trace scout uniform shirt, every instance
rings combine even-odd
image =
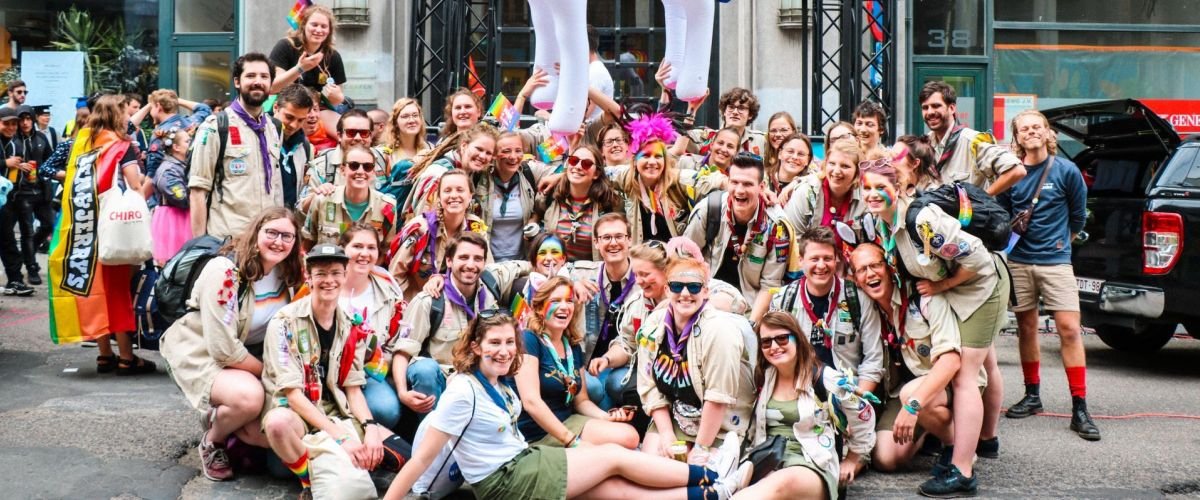
[[[853,186],[848,194],[849,202],[846,207],[835,207],[830,205],[826,197],[823,185],[823,181],[815,176],[806,176],[797,181],[788,201],[783,210],[785,216],[799,234],[810,228],[822,225],[822,221],[826,213],[830,213],[833,220],[843,221],[852,225],[854,221],[865,213],[865,205],[861,198],[861,191]]]
[[[426,212],[410,219],[398,233],[398,237],[393,239],[388,249],[390,256],[388,268],[399,284],[407,299],[413,297],[432,274],[438,274],[445,271],[445,253],[451,239],[441,220],[432,212]],[[483,221],[471,214],[467,214],[463,227],[458,234],[468,231],[482,235],[488,241],[488,228]],[[437,226],[436,234],[431,235],[429,231],[431,223]],[[486,257],[488,262],[493,262],[492,254],[489,250]]]
[[[302,236],[305,241],[311,241],[317,244],[326,243],[336,245],[341,235],[355,222],[365,223],[375,228],[384,242],[389,242],[394,234],[395,226],[395,201],[389,196],[383,194],[373,188],[369,188],[367,206],[358,219],[352,218],[345,195],[347,187],[343,185],[336,187],[329,196],[317,195],[309,207],[302,230]]]
[[[847,281],[835,277],[835,283],[830,292],[830,309],[823,318],[819,316],[815,322],[804,302],[808,300],[803,279],[791,283],[773,294],[769,310],[786,312],[796,318],[801,328],[800,335],[807,335],[810,342],[823,345],[833,354],[834,368],[841,371],[853,370],[861,379],[878,383],[883,379],[884,355],[880,332],[880,316],[869,297],[860,289],[854,286],[854,297],[850,296]],[[857,300],[858,330],[856,330],[850,300]],[[831,297],[835,291],[838,297]]]
[[[304,181],[306,189],[302,198],[308,195],[314,189],[327,183],[337,186],[345,186],[346,180],[338,168],[343,162],[343,153],[340,146],[325,151],[315,156],[307,165],[304,175]],[[389,181],[387,157],[379,147],[371,147],[370,150],[374,156],[375,170],[375,189],[383,191]]]
[[[376,266],[371,272],[369,280],[372,291],[373,303],[366,305],[366,315],[362,314],[363,305],[349,301],[350,307],[346,312],[352,319],[357,313],[365,318],[365,324],[371,328],[365,343],[367,347],[363,362],[366,376],[381,382],[386,382],[399,331],[399,321],[407,304],[403,299],[398,285],[390,274],[382,267]]]
[[[216,116],[210,116],[200,127],[194,142],[188,187],[209,191],[212,197],[211,208],[208,213],[206,233],[222,239],[240,233],[252,218],[267,208],[284,205],[282,176],[279,166],[281,137],[272,120],[267,120],[265,134],[272,165],[263,165],[257,135],[231,110],[223,110],[229,121],[229,133],[224,158],[217,158],[220,138],[217,129]],[[214,186],[215,168],[224,168],[222,186]]]
[[[641,288],[636,284],[631,265],[624,276],[615,284],[618,290],[615,300],[609,300],[614,283],[610,281],[602,263],[593,261],[576,261],[571,267],[570,280],[575,283],[584,281],[595,283],[599,288],[597,294],[581,308],[577,307],[576,312],[572,321],[584,335],[583,349],[585,362],[592,360],[596,352],[606,353],[608,349],[631,345],[637,327],[634,323],[634,318],[629,317],[628,310],[634,300],[641,295]],[[611,338],[601,338],[608,334],[601,330],[606,323],[614,326],[616,334]],[[606,343],[604,347],[600,347],[601,340]],[[633,354],[633,350],[628,350],[628,354]]]
[[[891,301],[894,314],[889,322],[890,330],[884,333],[889,358],[886,387],[888,397],[897,398],[904,384],[913,379],[905,377],[901,364],[913,378],[928,375],[940,355],[952,352],[961,353],[961,340],[957,318],[943,294],[926,297],[915,294],[910,298],[905,298],[900,287],[894,287]],[[981,367],[978,381],[979,387],[985,387],[987,379],[986,369]],[[898,350],[901,359],[895,359]]]
[[[931,131],[928,136],[933,145],[937,171],[941,173],[941,183],[946,184],[961,181],[985,188],[1000,175],[1017,166],[1021,165],[1021,161],[1008,148],[995,144],[994,138],[989,134],[976,131],[957,124],[938,142]]]
[[[737,285],[747,301],[752,304],[760,290],[781,286],[787,280],[798,278],[799,270],[799,257],[794,251],[795,232],[784,219],[782,211],[777,207],[766,208],[762,203],[748,225],[749,241],[742,242],[743,248],[737,260],[740,281]],[[710,269],[710,278],[715,277],[723,262],[726,248],[734,238],[730,222],[731,214],[728,209],[729,193],[721,194],[721,211],[717,234],[712,241],[712,248],[705,248],[708,211],[708,203],[698,203],[694,210],[684,235],[694,241],[704,253]],[[737,235],[743,239],[747,235]]]
[[[688,131],[687,135],[691,142],[688,148],[690,153],[707,154],[710,144],[715,138],[719,130],[707,128],[696,128]],[[744,130],[738,151],[750,153],[761,156],[765,153],[766,137],[762,131],[752,129],[747,126]]]
[[[335,313],[333,342],[323,374],[318,366],[321,356],[321,347],[312,307],[312,296],[307,296],[280,309],[269,323],[264,343],[262,381],[267,395],[266,410],[288,406],[287,390],[299,389],[328,416],[352,417],[343,387],[362,387],[366,382],[363,365],[367,344],[364,338],[359,338],[352,332],[350,318],[338,307]]]
[[[444,312],[441,323],[437,325],[430,325],[433,297],[423,291],[419,293],[410,301],[401,321],[395,352],[405,354],[411,360],[419,356],[432,358],[445,368],[453,364],[453,348],[461,334],[465,332],[471,317],[462,307],[453,303],[447,296],[447,289],[453,286],[453,280],[447,277],[441,299],[444,303]],[[527,261],[509,261],[487,265],[484,271],[491,274],[496,280],[500,297],[494,297],[480,277],[474,297],[463,297],[477,312],[495,308],[502,297],[510,295],[512,286],[516,279],[529,273],[531,268]]]
[[[921,209],[916,219],[918,234],[922,234],[922,240],[913,240],[906,227],[907,199],[902,198],[896,207],[898,224],[890,230],[894,238],[894,246],[905,269],[915,278],[939,281],[951,275],[959,265],[977,274],[943,293],[960,320],[965,321],[991,296],[999,280],[996,265],[991,254],[978,238],[965,231],[957,218],[946,214],[940,207],[930,204]],[[928,247],[924,245],[923,239],[928,239]],[[889,248],[885,239],[883,248]],[[883,236],[886,231],[878,231]]]

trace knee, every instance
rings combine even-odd
[[[872,456],[871,466],[874,470],[886,473],[895,472],[900,465],[894,454],[889,452],[889,450],[882,450],[877,447]]]
[[[632,425],[624,424],[620,424],[615,427],[614,438],[613,442],[622,447],[631,450],[636,449],[639,443],[639,437],[637,432]]]
[[[822,496],[824,489],[823,480],[813,471],[804,467],[791,467],[779,472],[786,474],[786,490],[791,492],[792,496],[809,498]]]
[[[267,414],[264,420],[263,427],[268,438],[273,444],[296,436],[295,421],[298,417],[294,412],[286,408],[276,408]]]
[[[415,383],[437,383],[444,379],[440,366],[435,361],[428,359],[421,359],[408,366],[407,377],[411,385]]]
[[[1081,342],[1082,329],[1080,324],[1076,323],[1060,323],[1056,325],[1061,342],[1065,344],[1076,344]]]

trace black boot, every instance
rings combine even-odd
[[[1070,429],[1078,434],[1081,438],[1091,441],[1097,441],[1101,439],[1100,431],[1094,423],[1087,409],[1086,400],[1081,397],[1072,397],[1073,405]]]
[[[1040,399],[1039,390],[1040,384],[1026,384],[1025,396],[1015,404],[1009,407],[1005,413],[1005,417],[1017,419],[1025,418],[1043,411],[1043,406]]]

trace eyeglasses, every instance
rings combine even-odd
[[[892,166],[892,158],[880,158],[873,160],[859,162],[858,169],[861,171],[868,169],[887,167]]]
[[[344,129],[343,133],[346,137],[351,138],[357,137],[363,139],[370,138],[373,130],[367,129]]]
[[[875,261],[877,262],[870,263],[860,267],[854,270],[854,274],[860,274],[864,273],[869,270],[878,273],[882,273],[886,267],[886,263],[882,261]]]
[[[365,172],[374,171],[374,162],[346,162],[343,164],[349,171],[353,171],[360,170]]]
[[[477,315],[477,318],[483,320],[489,319],[501,315],[508,316],[509,312],[506,310],[498,308],[491,308],[480,311]]]
[[[397,120],[415,120],[420,118],[420,114],[413,113],[411,114],[402,114],[397,116]]]
[[[734,111],[747,112],[751,109],[747,106],[743,105],[729,105],[726,107],[726,111]]]
[[[329,278],[340,279],[345,276],[345,272],[340,270],[339,271],[327,272],[314,272],[309,276],[315,281],[322,281]]]
[[[608,147],[627,144],[626,140],[622,138],[614,138],[603,141],[604,146]]]
[[[698,295],[704,287],[704,284],[699,282],[690,282],[686,283],[682,282],[673,281],[668,283],[669,290],[675,294],[680,294],[686,288],[691,295]]]
[[[296,237],[295,233],[289,232],[283,232],[272,229],[265,229],[263,232],[268,241],[275,240],[279,240],[285,243],[292,243]]]
[[[568,165],[573,166],[579,166],[582,170],[587,171],[591,169],[595,164],[593,160],[584,158],[580,158],[576,156],[570,156],[567,160]]]
[[[614,234],[600,235],[595,237],[595,240],[605,244],[615,242],[623,242],[628,239],[628,235],[623,233]]]
[[[760,349],[765,350],[771,347],[772,342],[779,347],[784,347],[790,343],[794,335],[790,333],[769,337],[764,337],[759,339]]]
[[[666,246],[664,242],[657,240],[650,240],[645,242],[646,245],[652,248],[664,250],[665,251]]]

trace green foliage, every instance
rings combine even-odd
[[[135,46],[144,46],[145,33],[127,34],[122,19],[109,20],[97,19],[91,14],[72,6],[68,11],[59,12],[53,31],[51,45],[59,50],[85,53],[85,86],[88,94],[100,91],[122,92],[131,91],[146,92],[155,88],[157,81],[157,62],[155,56]]]

